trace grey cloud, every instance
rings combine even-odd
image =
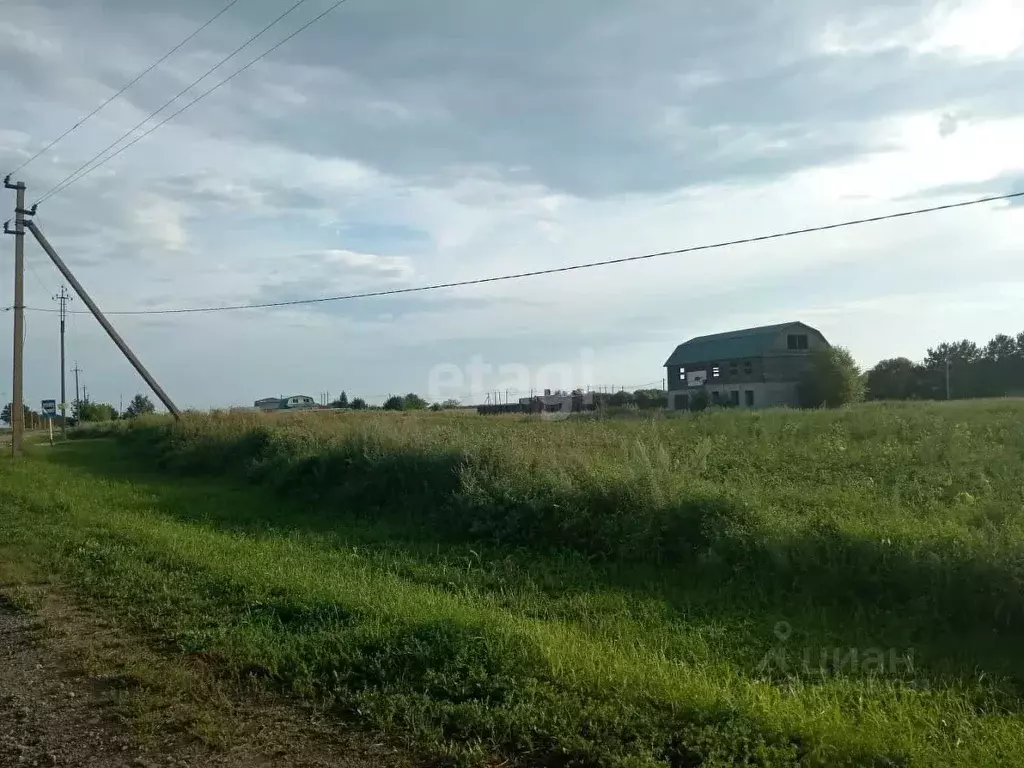
[[[271,179],[261,178],[258,185],[234,188],[222,185],[221,180],[208,176],[171,176],[151,182],[149,187],[152,191],[177,197],[195,206],[230,208],[244,207],[250,202],[256,202],[274,211],[282,212],[322,208],[325,202],[319,197],[303,190]]]
[[[952,135],[958,130],[961,116],[953,113],[944,113],[940,119],[938,127],[939,134],[942,138],[946,138]]]
[[[279,66],[256,67],[183,118],[212,132],[274,142],[318,156],[349,156],[400,177],[429,182],[453,166],[486,165],[510,176],[584,196],[602,196],[777,175],[812,166],[828,165],[887,147],[863,129],[873,119],[927,109],[968,108],[978,116],[1024,112],[1024,60],[967,64],[935,56],[916,56],[897,48],[875,54],[821,54],[813,43],[826,21],[861,19],[866,30],[880,35],[923,16],[929,2],[823,4],[804,0],[784,5],[743,0],[704,6],[657,0],[627,4],[570,0],[558,4],[442,1],[428,4],[403,1],[368,3],[352,1],[273,55]],[[205,45],[227,51],[274,14],[275,3],[259,0],[227,16],[203,38]],[[168,71],[158,72],[126,96],[141,109],[153,109],[192,72],[203,72],[194,50]],[[194,23],[210,13],[208,5],[194,0],[181,6]],[[275,96],[292,88],[304,101],[270,107]],[[134,5],[125,8],[122,24],[142,23],[143,13]],[[277,39],[313,13],[311,8],[277,33]],[[93,7],[118,8],[114,0]],[[680,116],[666,127],[666,115]]]
[[[1024,193],[1024,174],[1017,173],[999,174],[991,179],[975,182],[956,183],[940,185],[928,188],[902,198],[906,200],[924,200],[954,196],[967,197],[985,197],[1019,193]],[[1008,200],[1006,206],[1024,206],[1024,196]]]

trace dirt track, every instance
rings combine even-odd
[[[64,766],[78,768],[152,768],[156,766],[240,768],[258,767],[315,768],[338,766],[345,768],[393,767],[413,765],[398,751],[300,707],[263,696],[208,700],[212,691],[204,684],[198,692],[169,687],[162,690],[132,676],[116,674],[117,658],[127,659],[133,651],[121,645],[116,629],[68,605],[55,606],[52,597],[40,611],[21,612],[4,595],[0,584],[0,766]],[[107,667],[110,674],[87,674],[83,668]],[[166,675],[180,686],[182,678],[165,670],[156,676]],[[146,669],[155,669],[148,659]]]

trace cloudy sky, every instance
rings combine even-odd
[[[41,205],[38,223],[105,310],[128,310],[257,303],[448,282],[679,248],[1024,189],[1024,0],[808,0],[683,3],[676,0],[524,0],[350,0],[295,39],[95,172]],[[917,357],[940,340],[1024,331],[1024,206],[1002,203],[758,244],[474,287],[281,309],[114,318],[119,329],[182,408],[247,404],[266,395],[347,391],[379,402],[387,393],[412,391],[478,402],[491,389],[542,387],[563,373],[576,385],[641,385],[662,380],[662,364],[677,343],[695,335],[798,318],[817,327],[866,365],[895,354]],[[0,26],[0,171],[19,165],[203,23],[228,0],[4,0]],[[19,175],[34,199],[165,102],[292,4],[292,0],[240,0],[212,26]],[[145,387],[88,315],[70,320],[69,366],[77,359],[91,398],[116,403]],[[58,320],[52,313],[27,312],[26,401],[58,395]],[[332,0],[309,0],[163,113],[164,117],[324,10]],[[60,277],[29,238],[26,305],[51,309]],[[0,342],[0,399],[10,397],[11,312],[5,312]],[[5,239],[0,284],[4,306],[11,304],[13,238]]]

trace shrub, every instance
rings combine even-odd
[[[863,400],[865,392],[864,382],[859,368],[849,351],[842,347],[829,347],[812,352],[799,387],[799,396],[802,407],[813,408],[825,406],[834,408]]]

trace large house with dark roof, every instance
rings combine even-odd
[[[668,409],[673,410],[687,410],[697,392],[705,391],[711,403],[749,408],[799,405],[798,386],[812,352],[831,345],[819,331],[801,322],[790,322],[692,338],[679,345],[665,364],[667,369]]]

